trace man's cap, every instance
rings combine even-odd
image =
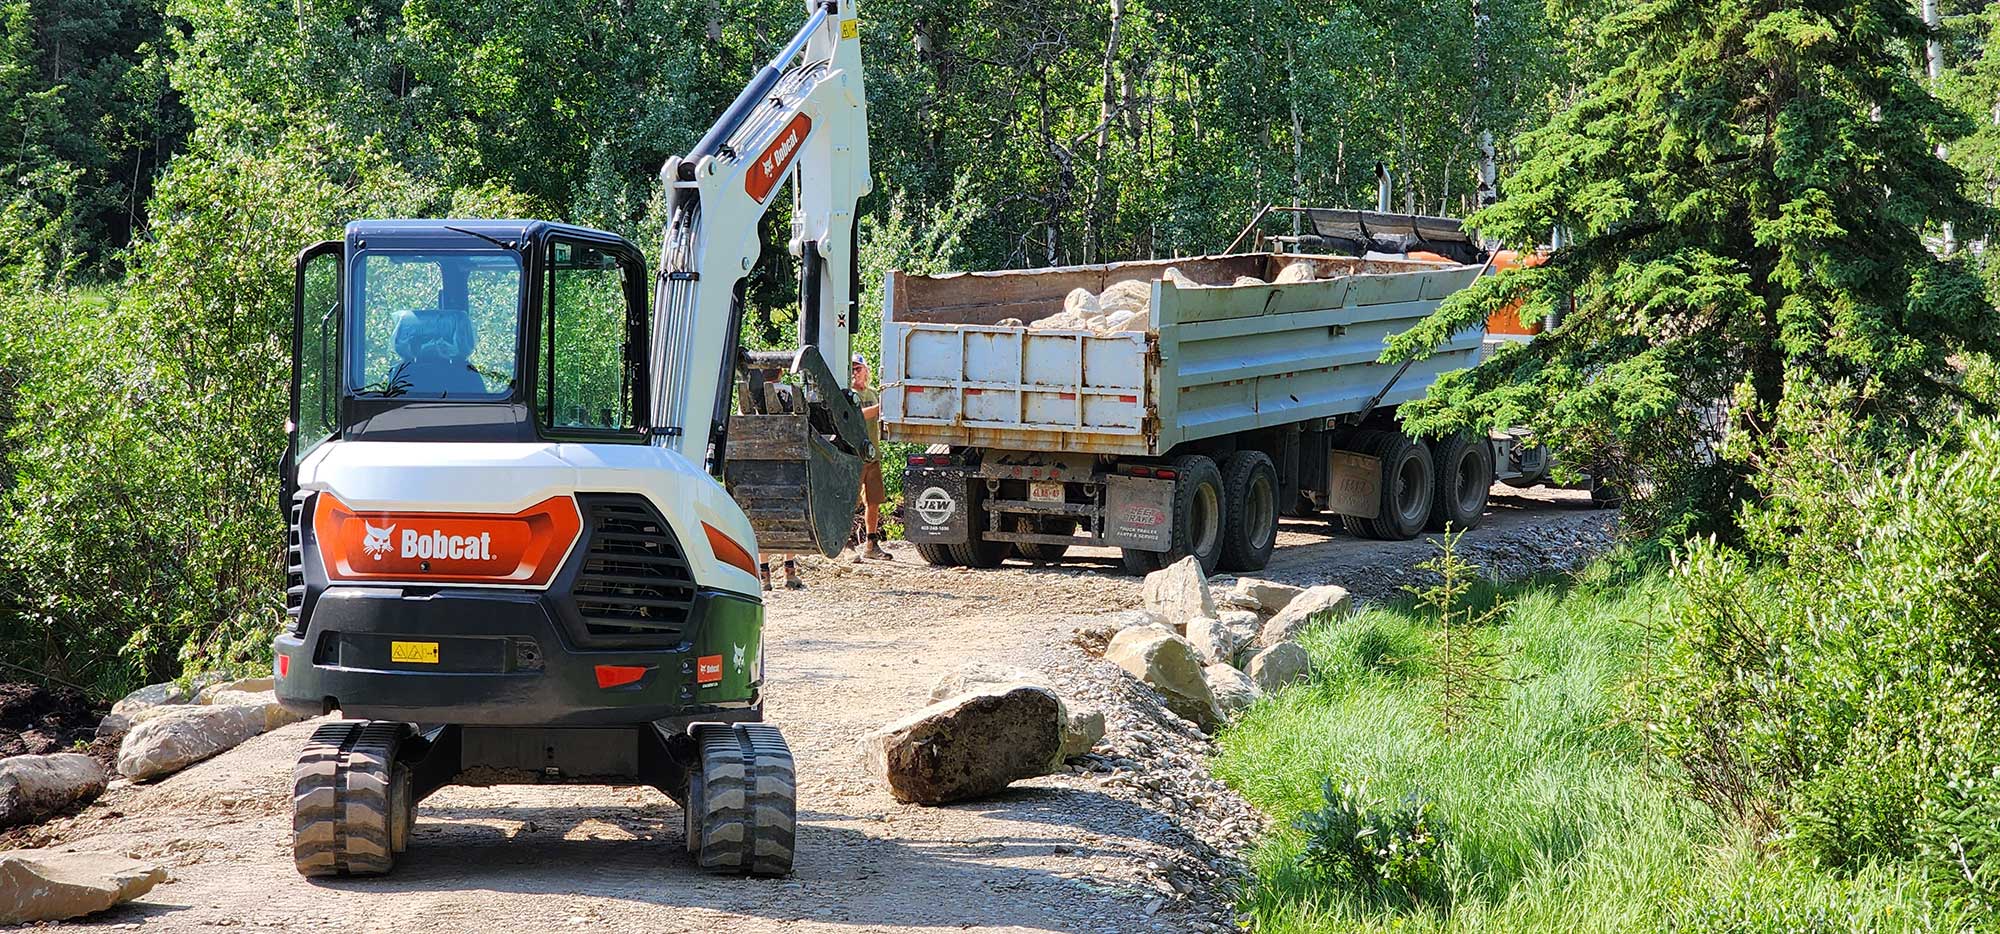
[[[852,365],[867,366],[867,361],[865,355],[857,352],[852,355]]]

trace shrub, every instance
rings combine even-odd
[[[1956,879],[1959,892],[2000,906],[1992,865],[2000,800],[1995,749],[2000,751],[2000,633],[1991,622],[2000,591],[2000,426],[1977,424],[1899,465],[1857,476],[1803,465],[1770,472],[1799,481],[1785,495],[1792,502],[1838,503],[1840,516],[1816,524],[1813,510],[1780,502],[1748,525],[1778,553],[1764,559],[1705,540],[1688,548],[1675,573],[1685,593],[1670,606],[1670,652],[1649,683],[1660,712],[1652,728],[1663,749],[1683,764],[1693,792],[1728,817],[1808,860],[1851,871],[1877,860],[1922,860],[1938,881]],[[1825,458],[1804,445],[1787,457]]]
[[[1433,822],[1433,803],[1413,789],[1395,807],[1386,809],[1368,797],[1365,789],[1346,784],[1337,789],[1329,778],[1322,785],[1323,806],[1295,817],[1292,825],[1304,835],[1304,844],[1296,859],[1301,870],[1318,882],[1347,888],[1367,900],[1393,904],[1416,905],[1437,901],[1444,893],[1440,870],[1440,840]]]

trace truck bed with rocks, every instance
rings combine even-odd
[[[1423,395],[1440,375],[1478,362],[1484,329],[1458,333],[1424,360],[1391,365],[1378,360],[1388,339],[1420,321],[1490,268],[1490,262],[1372,258],[1269,251],[1046,269],[888,277],[883,314],[883,437],[927,446],[905,467],[905,532],[933,564],[990,567],[1009,557],[1052,561],[1080,542],[1117,546],[1128,571],[1141,574],[1193,554],[1207,571],[1261,569],[1275,544],[1278,517],[1331,513],[1354,534],[1404,540],[1426,529],[1477,524],[1504,445],[1486,438],[1412,439],[1393,420],[1396,405]]]
[[[1481,266],[1260,253],[1042,269],[921,276],[892,272],[886,288],[883,333],[885,438],[921,443],[1085,454],[1162,455],[1187,442],[1307,421],[1358,415],[1421,395],[1438,374],[1475,363],[1483,333],[1462,333],[1431,357],[1403,369],[1377,362],[1385,340],[1435,311],[1441,301],[1479,276]]]

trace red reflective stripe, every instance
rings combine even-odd
[[[703,521],[702,525],[713,554],[718,560],[744,571],[753,576],[760,576],[756,560],[747,549],[710,524]]]
[[[1135,395],[1120,395],[1118,398],[1120,402],[1137,404],[1139,398]]]
[[[650,668],[639,666],[597,665],[595,671],[597,684],[602,690],[635,683],[645,676]]]
[[[276,677],[283,678],[288,675],[289,667],[289,656],[281,654],[277,654],[275,660],[275,669]]]
[[[1062,400],[1073,400],[1077,397],[1075,393],[1063,392],[1065,393],[1059,393],[1059,398]]]

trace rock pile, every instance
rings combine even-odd
[[[1238,855],[1253,847],[1265,829],[1265,820],[1253,807],[1206,770],[1205,763],[1215,750],[1206,732],[1168,707],[1161,695],[1105,661],[1074,651],[1051,653],[1041,665],[1062,688],[1066,701],[1105,710],[1107,732],[1090,754],[1072,761],[1068,769],[1103,793],[1134,802],[1154,814],[1132,833],[1159,845],[1157,859],[1146,866],[1162,904],[1171,901],[1216,917],[1223,929],[1232,929],[1225,906],[1248,869]]]
[[[1082,330],[1103,334],[1123,332],[1143,332],[1151,328],[1151,280],[1132,279],[1113,283],[1098,294],[1083,288],[1073,289],[1065,299],[1063,311],[1031,322],[1026,326],[1039,329]],[[1273,281],[1283,284],[1311,281],[1317,278],[1315,264],[1301,260],[1285,267]],[[1215,286],[1197,281],[1176,267],[1167,267],[1161,278],[1181,289],[1208,288]],[[1267,285],[1265,280],[1252,276],[1238,276],[1228,286]],[[1001,326],[1020,326],[1017,318],[1000,321]]]
[[[1329,585],[1305,588],[1251,578],[1240,579],[1219,596],[1213,593],[1197,559],[1189,557],[1147,576],[1143,586],[1144,612],[1118,614],[1106,620],[1114,626],[1102,656],[1160,693],[1170,709],[1205,729],[1214,729],[1232,713],[1251,705],[1259,695],[1308,676],[1309,658],[1296,639],[1310,627],[1352,613],[1353,601],[1345,588]]]
[[[115,704],[96,730],[100,739],[119,742],[116,767],[120,774],[135,781],[159,778],[231,748],[261,733],[303,719],[277,704],[270,677],[208,682],[192,693],[172,683],[153,685],[137,690]]]

